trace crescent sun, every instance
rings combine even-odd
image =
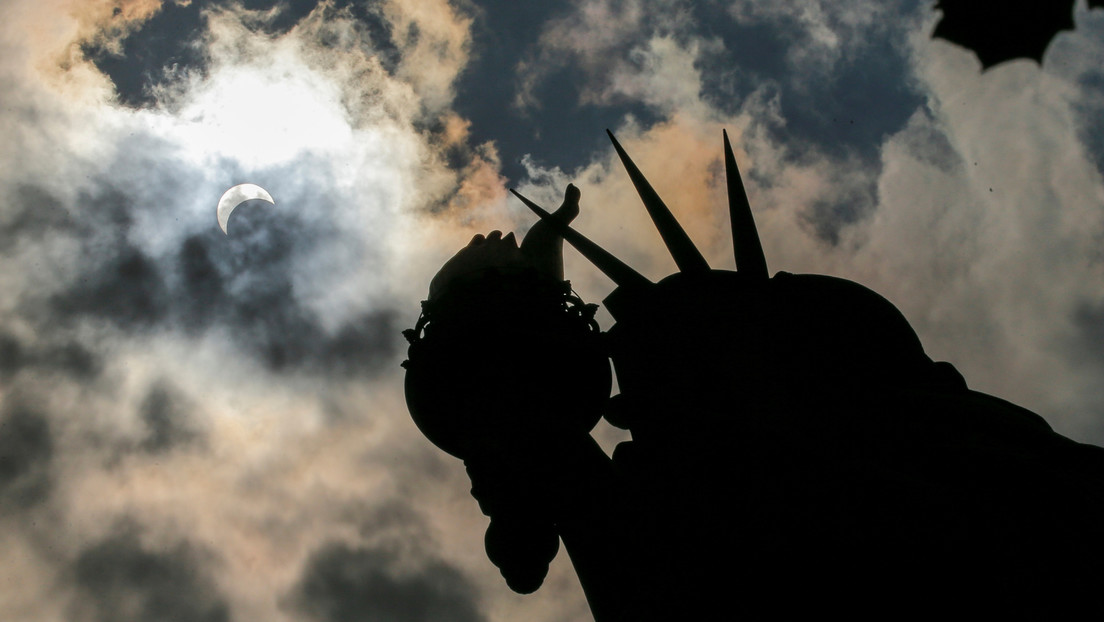
[[[223,194],[218,203],[217,210],[217,220],[222,231],[227,234],[227,225],[229,217],[236,207],[246,201],[258,199],[276,205],[269,193],[260,186],[249,183],[233,186]]]

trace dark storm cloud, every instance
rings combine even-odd
[[[0,334],[0,378],[8,379],[24,367],[28,361],[24,348],[17,338],[9,334]]]
[[[385,622],[473,622],[484,619],[477,609],[475,588],[455,569],[441,562],[429,563],[414,572],[399,569],[397,556],[383,550],[355,547],[335,543],[327,545],[312,555],[300,580],[290,597],[290,604],[318,622],[347,622],[355,620],[371,620]]]
[[[50,463],[55,449],[48,420],[40,414],[19,404],[5,406],[0,417],[0,511],[5,507],[25,508],[36,504],[45,499],[51,487]]]
[[[25,368],[59,372],[77,380],[91,380],[99,374],[102,368],[102,361],[93,351],[76,341],[61,342],[56,344],[43,340],[41,342],[25,343],[12,334],[0,332],[0,379],[8,380]]]
[[[27,243],[40,242],[49,232],[62,230],[71,224],[71,219],[62,202],[43,188],[29,184],[20,184],[14,189],[13,196],[9,203],[11,211],[7,212],[8,218],[0,228],[0,254],[9,251],[20,241]]]
[[[73,284],[51,296],[50,303],[55,319],[65,321],[78,316],[91,316],[105,319],[122,326],[149,326],[165,318],[168,312],[168,292],[154,260],[127,239],[133,221],[135,207],[133,198],[117,188],[108,186],[97,191],[81,193],[76,202],[79,207],[75,215],[64,220],[56,218],[51,221],[55,231],[77,238],[84,250],[80,275]],[[34,213],[40,209],[36,201],[44,192],[24,191],[22,195],[23,202],[16,207],[20,213]]]
[[[873,212],[876,204],[876,182],[872,181],[868,184],[851,188],[840,197],[835,197],[830,201],[822,200],[815,201],[802,215],[803,219],[812,227],[818,238],[834,245],[839,243],[841,232],[864,216]]]
[[[194,0],[187,4],[165,3],[156,14],[122,38],[120,50],[112,50],[104,42],[92,41],[83,43],[82,52],[104,74],[112,80],[121,103],[137,108],[158,104],[158,89],[186,74],[207,75],[210,61],[203,44],[206,33],[206,12],[214,9],[240,7],[255,13],[249,26],[273,36],[286,33],[319,6],[321,0]],[[392,72],[398,61],[398,51],[391,38],[389,24],[370,3],[351,0],[339,0],[326,7],[327,13],[347,13],[354,17],[364,30],[384,68]]]
[[[1083,102],[1079,106],[1080,136],[1094,162],[1099,170],[1104,174],[1104,118],[1096,113],[1100,102],[1104,102],[1104,71],[1094,71],[1083,76],[1080,82],[1080,86],[1084,91]]]
[[[235,215],[234,235],[228,238],[216,231],[193,235],[184,240],[176,256],[176,269],[180,279],[180,290],[175,297],[180,302],[174,305],[181,323],[193,331],[218,323],[232,328],[232,336],[264,361],[273,370],[304,367],[342,373],[376,370],[397,352],[400,331],[396,324],[396,312],[384,307],[352,319],[332,335],[323,330],[317,318],[297,301],[293,291],[291,264],[309,247],[337,240],[336,232],[319,231],[316,236],[302,236],[309,226],[286,214],[275,217],[264,208]]]
[[[162,381],[152,386],[139,407],[140,418],[146,427],[146,433],[140,448],[151,453],[163,453],[179,446],[195,442],[199,437],[190,420],[190,411],[193,407],[183,395],[166,382]]]
[[[232,235],[226,237],[215,227],[184,237],[175,253],[157,258],[138,246],[129,235],[138,210],[165,212],[169,207],[158,204],[136,204],[134,199],[112,188],[80,196],[81,209],[71,216],[42,190],[26,187],[15,219],[23,224],[23,236],[47,237],[50,230],[76,239],[84,251],[77,273],[69,284],[59,286],[46,298],[47,314],[40,313],[36,296],[25,297],[23,313],[40,327],[43,335],[64,335],[58,328],[73,328],[85,321],[103,322],[128,333],[177,328],[196,334],[217,326],[227,327],[232,338],[273,370],[304,369],[345,374],[376,371],[397,353],[400,329],[390,301],[380,300],[374,308],[327,332],[315,312],[305,307],[295,295],[294,274],[300,262],[342,239],[343,234],[332,224],[303,218],[294,213],[242,206],[231,223]],[[0,373],[10,375],[30,364],[60,368],[78,377],[94,377],[99,365],[94,353],[73,340],[50,346],[35,345],[33,349],[10,335],[0,339]],[[368,253],[362,261],[380,261]],[[24,215],[41,212],[46,214],[39,218]]]
[[[124,247],[119,254],[109,258],[87,277],[82,277],[72,288],[53,299],[53,307],[59,317],[72,318],[87,316],[106,319],[122,327],[147,327],[159,322],[167,316],[170,302],[167,289],[159,270],[152,259],[137,249]]]
[[[167,550],[150,550],[143,546],[136,528],[130,526],[82,551],[74,563],[71,574],[81,594],[72,613],[75,619],[102,622],[225,622],[230,619],[228,607],[203,566],[204,557],[186,543]]]
[[[306,615],[317,622],[344,622],[354,620],[371,620],[405,622],[472,622],[485,619],[479,612],[477,591],[460,571],[436,558],[433,552],[434,539],[422,516],[405,502],[395,500],[352,505],[346,509],[348,521],[358,525],[363,542],[357,545],[329,541],[308,557],[299,580],[285,599],[285,605]]]
[[[1083,303],[1074,311],[1074,322],[1075,332],[1063,345],[1077,364],[1088,371],[1088,377],[1099,378],[1104,372],[1104,302],[1095,304]],[[1089,408],[1096,411],[1095,416],[1092,420],[1092,437],[1098,439],[1104,438],[1104,416],[1104,400],[1097,390],[1090,395]]]
[[[102,362],[97,354],[77,341],[71,341],[57,345],[48,345],[37,352],[34,361],[39,367],[60,371],[75,379],[87,381],[96,377],[102,369]]]
[[[1104,369],[1104,304],[1095,304],[1083,303],[1074,312],[1074,324],[1077,330],[1069,345],[1076,352],[1083,363],[1093,365]]]

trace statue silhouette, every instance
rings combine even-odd
[[[869,616],[954,611],[1013,614],[1104,611],[1098,590],[1104,575],[1104,450],[1057,435],[1037,414],[970,388],[951,364],[931,361],[905,317],[887,300],[857,283],[822,275],[769,274],[727,134],[724,149],[737,272],[712,269],[615,138],[609,136],[680,271],[654,284],[568,225],[578,212],[579,190],[568,185],[563,205],[552,214],[514,192],[540,219],[519,247],[512,235],[477,236],[434,277],[405,362],[407,403],[416,424],[434,444],[465,462],[480,509],[492,519],[485,537],[487,554],[513,589],[526,594],[539,587],[562,539],[597,621],[805,615],[834,611]],[[617,323],[603,333],[593,319],[595,306],[580,302],[563,279],[561,247],[565,239],[618,286],[603,302]],[[608,458],[588,434],[601,416],[632,433]],[[611,359],[621,392],[610,399]]]

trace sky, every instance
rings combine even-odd
[[[582,0],[518,3],[495,0],[5,0],[0,7],[0,551],[0,620],[21,621],[585,621],[591,617],[562,551],[542,589],[529,597],[512,594],[482,551],[485,526],[461,463],[426,442],[408,418],[402,391],[403,329],[413,326],[433,273],[477,232],[528,230],[534,219],[506,190],[512,186],[549,208],[557,205],[568,182],[583,191],[577,228],[653,280],[675,271],[604,135],[612,129],[716,269],[733,269],[723,177],[721,129],[732,136],[771,271],[828,274],[859,281],[894,302],[911,322],[932,358],[954,363],[972,387],[1030,408],[1074,440],[1104,445],[1104,11],[1075,5],[1076,29],[1057,36],[1041,64],[1015,60],[984,71],[972,52],[930,36],[940,15],[929,0]],[[240,205],[223,235],[216,220],[217,199],[232,185],[248,182],[265,187],[276,202]],[[612,284],[568,249],[565,272],[585,301],[600,302]],[[594,433],[607,452],[626,435],[601,422]]]

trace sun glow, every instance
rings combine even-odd
[[[305,152],[331,152],[341,150],[351,141],[353,132],[335,86],[324,77],[303,66],[292,68],[237,66],[222,69],[199,90],[181,112],[180,119],[185,122],[186,143],[206,154],[233,160],[248,168],[265,167],[284,163]]]

